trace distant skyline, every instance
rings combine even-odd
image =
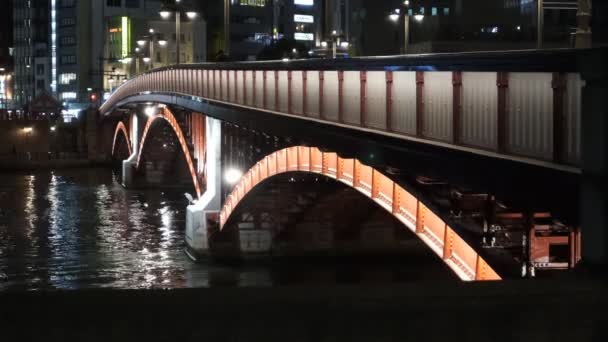
[[[10,62],[8,47],[12,46],[13,41],[12,30],[12,1],[3,1],[4,9],[0,13],[0,63],[1,67],[7,67]]]

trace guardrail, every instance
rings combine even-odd
[[[173,66],[151,71],[128,81],[115,91],[99,110],[106,115],[120,102],[131,96],[143,94],[166,93],[188,96],[259,110],[303,118],[410,139],[493,154],[497,156],[516,156],[551,164],[578,166],[580,162],[582,91],[585,84],[578,69],[584,56],[594,50],[565,50],[471,53],[363,58],[340,60],[302,60],[274,62],[210,63]]]

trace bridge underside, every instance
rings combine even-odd
[[[404,227],[402,223],[373,202],[355,190],[323,176],[301,173],[288,173],[268,180],[255,189],[241,202],[224,227],[220,241],[228,236],[239,236],[239,246],[233,245],[235,252],[254,251],[272,256],[291,257],[354,257],[358,260],[381,258],[403,264],[415,278],[444,280],[456,278],[446,265],[432,253],[424,243]],[[214,249],[214,240],[210,247]]]
[[[579,210],[579,197],[580,175],[569,171],[525,163],[507,158],[499,158],[481,153],[467,152],[429,144],[411,139],[405,139],[323,123],[313,120],[273,114],[265,111],[239,107],[193,97],[164,94],[147,94],[130,97],[117,105],[122,106],[150,103],[162,103],[192,111],[204,113],[210,116],[252,131],[278,137],[287,145],[310,145],[337,152],[340,156],[358,159],[388,175],[399,183],[409,188],[417,188],[417,178],[421,176],[438,180],[478,193],[491,194],[516,210],[531,212],[548,212],[569,225],[576,226],[580,225]]]
[[[522,270],[516,265],[528,262],[530,256],[520,253],[526,249],[524,240],[539,219],[551,220],[558,217],[561,222],[578,222],[575,194],[566,201],[553,195],[575,192],[578,182],[577,175],[560,170],[525,164],[515,161],[459,151],[367,132],[354,132],[350,129],[282,116],[276,117],[262,111],[240,109],[187,97],[152,94],[131,98],[131,103],[125,106],[137,111],[154,100],[169,106],[146,123],[136,165],[137,177],[147,183],[179,185],[192,184],[188,177],[196,169],[196,179],[200,182],[199,176],[205,169],[203,155],[194,148],[192,124],[193,111],[209,113],[222,120],[222,167],[237,166],[244,171],[273,151],[299,144],[320,143],[321,150],[335,148],[341,158],[358,159],[410,191],[415,196],[432,205],[465,239],[476,250],[482,252],[495,270],[503,276],[520,276]],[[230,229],[214,238],[226,239],[228,251],[235,248],[234,241],[247,241],[248,232],[238,229],[237,238],[231,237]],[[451,267],[456,270],[464,270],[461,279],[476,279],[475,272],[477,261],[471,261],[465,266]],[[262,232],[265,248],[270,250],[286,233],[273,235]],[[567,257],[558,264],[561,269],[571,267],[578,260]],[[552,241],[561,245],[573,245],[568,232],[565,239]],[[492,224],[498,224],[499,232],[490,234],[485,229]],[[554,188],[553,182],[560,182],[566,190]],[[152,124],[156,118],[165,118],[162,124]],[[118,134],[118,150],[125,144]],[[484,246],[492,247],[495,252],[482,251]],[[500,218],[488,212],[502,211]],[[250,235],[260,240],[259,230]],[[240,222],[240,228],[254,222]],[[292,243],[285,250],[297,250]],[[550,253],[543,248],[541,258]],[[571,256],[580,254],[580,247]],[[444,249],[442,242],[435,248]],[[455,193],[461,197],[457,200],[453,199]],[[265,211],[257,207],[252,212]],[[443,240],[445,233],[437,232]],[[236,249],[244,251],[242,245]]]

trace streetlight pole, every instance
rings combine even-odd
[[[149,45],[150,63],[150,69],[154,69],[155,56],[154,53],[155,36],[154,29],[151,29],[149,30],[150,34],[150,38],[149,42],[150,46]]]
[[[230,53],[230,1],[228,0],[224,0],[224,53],[227,57]]]
[[[409,44],[410,30],[410,17],[408,13],[404,13],[404,54],[408,53]]]
[[[543,44],[543,40],[544,18],[544,0],[537,0],[537,6],[538,4],[537,13],[537,49],[542,49]]]
[[[188,9],[181,5],[180,4],[180,0],[175,0],[175,5],[164,6],[159,13],[161,17],[165,19],[170,18],[171,14],[175,14],[175,18],[176,36],[175,38],[176,42],[176,64],[180,64],[180,54],[181,32],[181,12],[184,11],[188,19],[193,19],[197,16],[197,12]]]
[[[180,63],[180,52],[181,32],[181,13],[178,9],[175,16],[176,18],[176,64],[179,65]]]
[[[591,15],[591,0],[578,0],[578,4],[577,21],[578,26],[576,31],[575,42],[575,48],[590,48],[592,45],[592,34],[590,25]]]

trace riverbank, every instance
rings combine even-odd
[[[400,285],[371,286],[355,285],[255,288],[223,288],[168,290],[104,290],[0,293],[0,325],[7,340],[84,341],[308,341],[446,341],[606,341],[608,337],[608,317],[605,313],[608,298],[606,281],[560,279],[542,280],[538,279],[484,283],[416,283]]]

